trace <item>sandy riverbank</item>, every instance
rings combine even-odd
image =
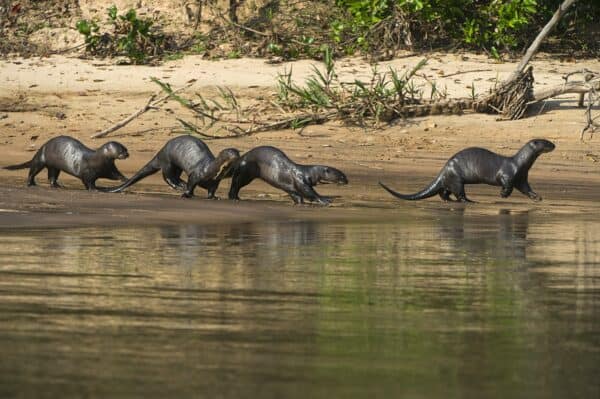
[[[429,209],[458,207],[442,203],[438,198],[414,203],[396,201],[376,185],[380,178],[401,192],[414,192],[429,182],[449,156],[466,146],[481,146],[505,154],[512,154],[527,140],[537,137],[547,138],[558,144],[555,152],[541,156],[529,175],[531,184],[544,198],[543,203],[534,203],[517,193],[507,200],[498,197],[499,188],[477,186],[467,188],[470,197],[481,202],[469,208],[469,212],[496,212],[500,209],[554,213],[579,213],[597,210],[600,193],[600,139],[579,140],[579,134],[586,121],[574,95],[548,101],[539,115],[516,121],[497,121],[493,115],[468,114],[460,116],[443,115],[413,119],[379,131],[350,128],[334,123],[306,128],[301,135],[291,130],[264,133],[249,137],[207,142],[214,152],[233,145],[243,151],[258,145],[276,145],[299,163],[325,163],[345,170],[350,180],[348,187],[320,186],[316,189],[324,195],[339,196],[331,208],[293,207],[287,195],[259,182],[242,189],[243,203],[233,204],[228,201],[202,201],[203,190],[197,189],[198,199],[182,201],[163,183],[159,174],[146,179],[132,188],[129,194],[86,193],[78,180],[62,175],[61,180],[70,190],[47,189],[44,172],[37,177],[41,187],[24,189],[26,171],[0,171],[0,226],[59,226],[102,223],[194,223],[253,221],[274,218],[314,218],[318,219],[380,217],[415,210],[426,214]],[[292,67],[298,82],[306,77],[314,61],[280,65],[269,65],[260,60],[205,61],[193,56],[158,67],[115,66],[105,62],[52,57],[45,59],[16,59],[0,61],[0,103],[4,108],[20,96],[24,96],[19,112],[0,111],[0,165],[6,165],[30,159],[38,147],[51,137],[62,134],[72,135],[93,148],[109,139],[118,140],[128,147],[132,157],[117,164],[126,176],[134,173],[171,137],[181,133],[173,114],[186,112],[172,102],[159,111],[151,111],[105,139],[93,140],[88,137],[138,109],[157,88],[148,79],[154,75],[177,87],[192,79],[197,79],[189,93],[200,91],[209,98],[216,91],[214,85],[228,85],[246,102],[272,93],[276,74]],[[512,70],[512,63],[498,64],[480,56],[431,54],[429,63],[422,71],[429,79],[436,79],[439,87],[445,86],[451,96],[469,96],[471,83],[479,93],[486,91],[497,77],[501,79]],[[563,62],[542,56],[534,65],[537,88],[561,82],[561,74],[584,67],[599,71],[600,61]],[[367,78],[371,67],[357,58],[338,61],[342,79]],[[413,66],[422,57],[407,57],[383,64],[378,68]],[[226,179],[217,193],[225,198],[229,185]]]

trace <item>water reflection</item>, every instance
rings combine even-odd
[[[432,216],[403,223],[372,224],[295,222],[209,226],[167,226],[151,228],[101,228],[0,233],[0,395],[48,396],[174,396],[311,397],[332,396],[479,397],[483,396],[598,397],[597,375],[600,370],[599,235],[598,222],[582,219],[555,220],[536,213],[501,211],[496,215],[474,214],[464,208],[439,211]]]

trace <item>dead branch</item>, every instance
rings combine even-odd
[[[229,17],[226,16],[217,9],[213,9],[213,12],[227,24],[257,35],[263,37],[270,37],[274,34],[260,31],[241,24],[237,21],[237,17],[234,21],[231,17],[231,12]],[[306,43],[296,40],[292,38],[287,39],[292,43],[304,46],[306,45]]]
[[[158,94],[158,93],[153,94],[148,100],[146,104],[141,108],[129,116],[110,127],[91,136],[91,138],[100,138],[104,137],[113,132],[125,126],[138,117],[146,112],[151,109],[156,109],[157,106],[166,101],[172,96],[177,93],[191,86],[195,82],[191,82],[176,90],[170,92],[166,95],[162,97],[157,100],[154,100]]]
[[[195,31],[197,30],[200,24],[202,18],[202,14],[203,8],[202,0],[197,0],[197,10],[195,16],[194,28],[192,29]]]
[[[596,103],[600,103],[600,96],[598,92],[597,88],[593,87],[588,91],[588,105],[585,113],[587,121],[586,126],[582,130],[580,137],[581,140],[583,140],[584,133],[589,129],[591,134],[590,139],[592,136],[596,129],[600,128],[600,123],[596,123],[595,121],[599,116],[593,117],[592,114],[592,108]]]
[[[542,42],[547,36],[562,17],[566,11],[576,0],[565,0],[560,6],[553,16],[534,40],[528,49],[515,70],[503,84],[507,84],[517,79],[520,74],[522,74],[531,59],[537,52]]]
[[[586,94],[593,88],[596,90],[600,90],[600,80],[596,80],[598,81],[588,83],[586,82],[574,81],[576,82],[566,82],[563,84],[547,88],[536,90],[533,95],[534,99],[531,103],[535,103],[541,101],[554,97],[565,94],[573,93]]]
[[[303,128],[308,125],[313,124],[322,124],[332,119],[338,115],[338,111],[331,111],[319,114],[300,114],[292,117],[255,127],[251,127],[247,129],[243,129],[238,126],[225,126],[223,129],[233,134],[225,136],[212,135],[204,131],[197,126],[180,118],[176,118],[182,125],[186,129],[207,139],[220,139],[237,138],[251,135],[262,132],[283,129],[299,127]]]
[[[152,107],[152,103],[157,95],[158,94],[153,94],[148,100],[146,104],[141,108],[126,118],[122,120],[110,127],[106,129],[91,136],[91,138],[99,138],[104,137],[109,134],[121,128],[131,122],[131,121],[147,111]]]
[[[445,78],[457,75],[470,73],[481,72],[488,72],[493,70],[491,69],[474,69],[476,70],[471,70],[461,71],[444,75],[441,75],[442,78]]]

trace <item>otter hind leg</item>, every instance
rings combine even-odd
[[[450,197],[451,193],[450,191],[444,188],[439,193],[440,198],[445,202],[449,202],[453,201]]]
[[[458,182],[453,182],[449,185],[448,190],[449,191],[456,197],[457,201],[462,202],[470,203],[474,203],[474,201],[470,200],[466,195],[464,187],[464,184],[461,180],[460,182],[456,181]]]
[[[38,159],[37,154],[36,155],[32,161],[28,175],[27,186],[34,186],[36,185],[35,178],[42,170],[46,165]]]
[[[164,181],[172,188],[176,190],[185,190],[187,185],[182,181],[180,177],[182,172],[182,170],[172,165],[170,165],[162,168],[162,172]]]
[[[60,173],[60,169],[48,167],[47,169],[48,171],[48,179],[52,188],[64,188],[57,180]]]

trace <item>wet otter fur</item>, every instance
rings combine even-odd
[[[63,186],[58,183],[58,177],[61,171],[81,179],[87,190],[96,190],[95,181],[100,178],[105,178],[113,180],[126,180],[125,176],[121,174],[115,165],[115,159],[126,159],[129,155],[126,147],[115,141],[107,142],[96,150],[90,149],[76,139],[68,136],[59,136],[49,140],[41,147],[30,161],[20,164],[3,167],[7,170],[16,170],[29,168],[27,186],[36,186],[35,177],[46,167],[48,171],[48,177],[51,187],[58,188]]]
[[[486,149],[473,147],[462,150],[450,158],[432,183],[424,189],[414,194],[402,194],[393,190],[381,182],[378,183],[392,195],[403,200],[419,200],[438,195],[445,201],[449,201],[451,193],[459,202],[473,202],[466,197],[464,185],[469,184],[485,184],[502,187],[500,195],[504,198],[510,196],[514,188],[536,201],[542,201],[541,196],[534,192],[528,182],[528,174],[535,161],[541,154],[553,151],[556,145],[546,139],[534,139],[525,144],[513,157],[507,157],[494,153]]]

